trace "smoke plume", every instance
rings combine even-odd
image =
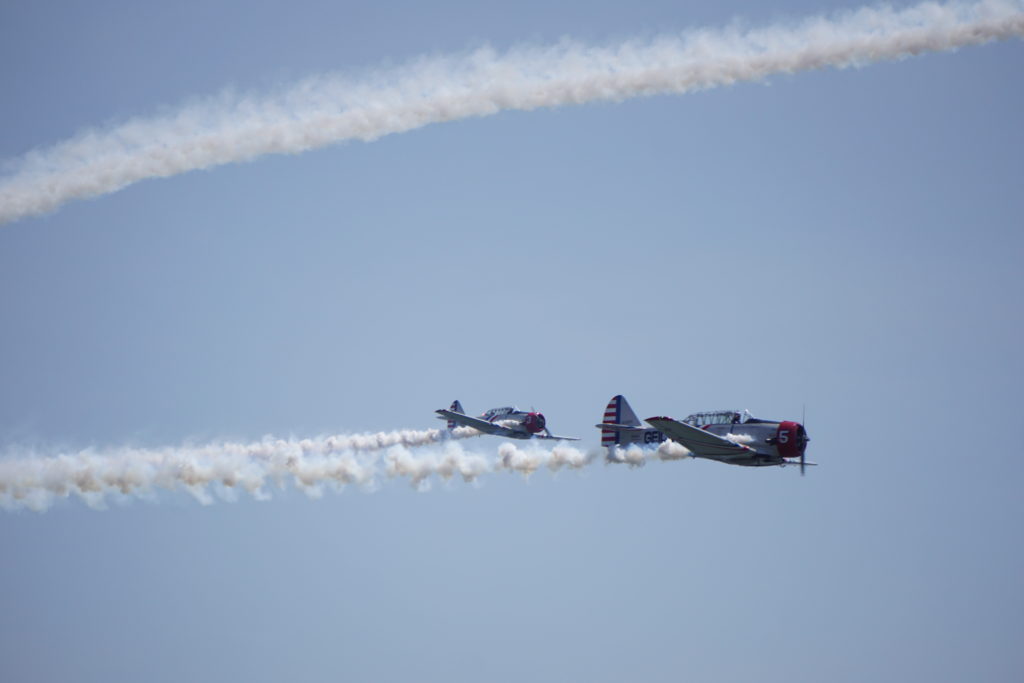
[[[692,457],[691,452],[683,446],[673,441],[664,441],[655,448],[648,446],[644,447],[634,444],[625,447],[615,446],[607,449],[606,462],[610,464],[625,464],[631,467],[641,467],[651,460],[669,461],[680,460]]]
[[[158,491],[186,491],[206,505],[217,496],[232,501],[240,491],[262,500],[290,484],[316,498],[327,488],[339,489],[351,484],[372,491],[384,477],[407,479],[416,489],[428,489],[433,479],[473,481],[488,473],[513,472],[528,476],[540,469],[580,469],[594,461],[595,456],[562,444],[547,446],[500,444],[496,456],[464,449],[460,440],[481,434],[470,428],[457,428],[449,438],[442,430],[407,431],[361,435],[341,435],[315,439],[266,439],[253,443],[218,442],[204,445],[157,449],[124,448],[101,452],[90,450],[47,456],[32,453],[0,459],[0,507],[11,509],[47,510],[57,499],[76,497],[93,507],[103,507],[112,499],[155,497]]]
[[[368,141],[431,124],[493,114],[507,110],[527,110],[662,94],[675,94],[812,69],[851,67],[1024,35],[1024,0],[983,0],[979,2],[925,3],[906,9],[866,8],[827,18],[810,18],[796,25],[749,29],[702,30],[609,46],[590,46],[566,40],[553,46],[515,48],[501,54],[487,47],[462,56],[423,58],[396,69],[367,74],[357,78],[334,75],[312,77],[278,94],[241,96],[229,92],[166,115],[132,120],[107,130],[90,130],[48,148],[38,149],[8,163],[9,172],[0,182],[0,224],[51,211],[72,200],[104,195],[146,178],[164,177],[275,153],[295,153],[350,140]]]

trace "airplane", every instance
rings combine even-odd
[[[447,419],[449,432],[458,425],[474,428],[487,434],[516,439],[528,439],[532,438],[562,440],[580,440],[576,437],[556,436],[548,431],[544,415],[535,411],[525,412],[513,407],[492,408],[478,417],[472,417],[465,414],[460,402],[456,399],[448,409],[439,409],[435,411],[439,415],[439,419]]]
[[[612,398],[605,410],[602,422],[595,426],[602,430],[601,444],[611,449],[617,446],[633,444],[655,444],[671,439],[688,449],[692,456],[740,466],[782,466],[799,464],[802,475],[806,466],[817,465],[805,460],[805,452],[809,438],[803,425],[794,421],[778,421],[755,418],[747,411],[730,410],[695,413],[680,421],[667,417],[652,417],[645,420],[652,428],[645,428],[623,396],[619,395]]]

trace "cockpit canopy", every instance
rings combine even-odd
[[[716,411],[696,413],[690,415],[684,419],[684,423],[699,427],[715,424],[742,424],[754,419],[748,411],[722,410],[724,411]]]

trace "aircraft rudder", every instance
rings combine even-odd
[[[614,398],[619,399],[619,423],[624,425],[640,427],[642,423],[627,401],[624,396],[620,395]]]
[[[451,405],[449,409],[452,412],[461,414],[465,414],[461,404],[459,400],[454,400]],[[454,430],[458,424],[452,420],[448,420],[447,425],[447,429],[450,431]]]
[[[631,414],[636,425],[640,425],[623,395],[615,395],[608,403],[603,414],[602,423],[621,425],[634,426],[634,423],[627,421]],[[621,431],[616,429],[601,429],[601,446],[611,447],[623,443],[623,436]]]
[[[658,433],[654,430],[645,428],[623,395],[619,394],[613,397],[607,405],[603,415],[602,424],[614,425],[614,428],[601,428],[601,445],[608,448],[612,448],[637,443],[648,443],[656,439]]]

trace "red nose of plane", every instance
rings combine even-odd
[[[805,429],[802,424],[792,421],[785,421],[780,423],[777,431],[776,442],[778,449],[779,455],[785,458],[801,458],[805,451],[809,438]]]
[[[538,433],[544,430],[546,423],[545,417],[540,412],[532,412],[527,414],[524,424],[527,430],[532,434]]]

